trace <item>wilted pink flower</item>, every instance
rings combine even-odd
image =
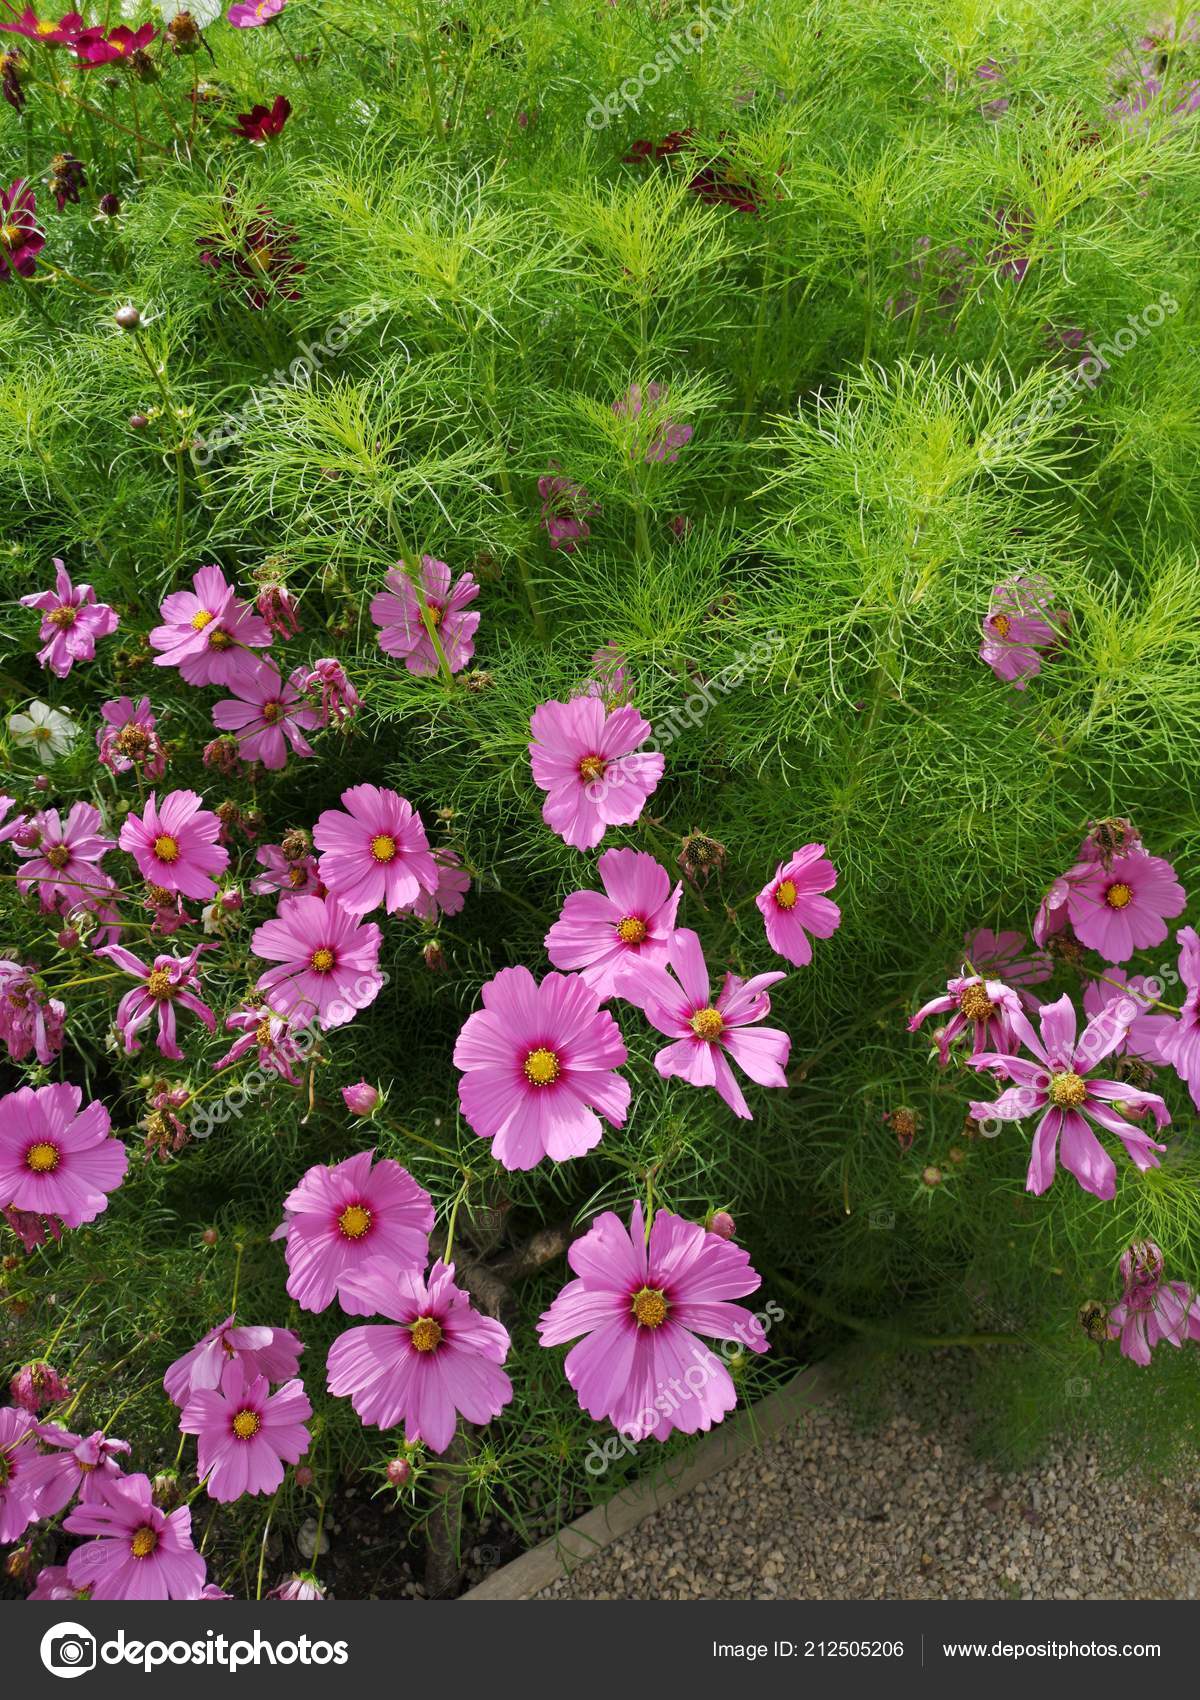
[[[644,387],[637,383],[631,384],[626,394],[612,404],[612,412],[619,418],[641,419],[644,404],[650,430],[644,441],[640,438],[632,454],[639,454],[648,463],[677,461],[679,450],[691,440],[693,433],[692,425],[676,423],[662,415],[669,394],[668,386],[652,381]]]
[[[123,824],[119,836],[119,846],[133,856],[143,877],[154,885],[187,898],[208,899],[216,894],[215,876],[223,873],[229,862],[228,851],[219,843],[221,824],[217,814],[204,808],[202,798],[191,790],[176,790],[164,795],[161,805],[152,791],[140,816],[131,812]]]
[[[278,1586],[267,1593],[266,1598],[284,1601],[311,1602],[325,1602],[326,1596],[324,1588],[314,1574],[306,1572],[301,1574],[294,1574]]]
[[[85,1437],[74,1434],[58,1426],[40,1423],[36,1432],[41,1443],[52,1450],[39,1464],[38,1512],[41,1517],[57,1516],[78,1493],[80,1503],[92,1502],[100,1498],[100,1484],[107,1478],[120,1476],[122,1472],[117,1458],[132,1451],[128,1442],[108,1438],[103,1431],[98,1430]]]
[[[837,872],[823,845],[814,843],[803,846],[777,867],[775,875],[757,896],[756,903],[764,919],[767,940],[774,952],[796,965],[805,966],[812,961],[812,946],[807,934],[823,939],[830,937],[841,923],[841,911],[833,901],[822,895],[836,884]]]
[[[987,980],[996,980],[1016,991],[1027,1009],[1038,1008],[1038,1000],[1024,989],[1045,981],[1053,974],[1053,961],[1043,950],[1026,954],[1028,947],[1024,935],[1016,931],[1005,931],[997,934],[984,926],[964,936],[965,961]]]
[[[379,628],[378,643],[385,654],[404,660],[407,670],[414,675],[433,675],[441,663],[426,624],[426,614],[437,635],[451,673],[462,670],[474,654],[474,635],[480,620],[479,612],[465,610],[478,595],[480,587],[470,572],[464,572],[454,584],[449,564],[425,554],[421,559],[421,597],[403,567],[389,569],[384,580],[388,588],[374,596],[370,604],[371,618]]]
[[[22,1087],[0,1099],[0,1196],[19,1211],[60,1218],[67,1227],[79,1227],[95,1219],[107,1206],[109,1193],[121,1185],[127,1166],[127,1152],[120,1140],[112,1137],[109,1113],[98,1099],[81,1111],[82,1093],[78,1086],[61,1083],[36,1088]]]
[[[352,915],[364,915],[383,904],[389,914],[414,904],[422,892],[433,893],[438,887],[438,873],[421,819],[408,801],[393,790],[362,783],[342,792],[343,810],[323,811],[313,830],[313,842],[322,853],[318,865],[320,877],[333,897]]]
[[[43,1477],[37,1466],[40,1461],[35,1442],[35,1419],[27,1412],[16,1407],[0,1407],[0,1545],[14,1542],[38,1515],[37,1496]]]
[[[608,1420],[631,1441],[666,1440],[672,1431],[690,1434],[707,1430],[736,1406],[736,1389],[726,1365],[696,1337],[702,1335],[732,1341],[757,1354],[768,1350],[763,1325],[751,1311],[733,1301],[755,1291],[761,1283],[744,1249],[668,1211],[656,1211],[647,1240],[641,1204],[633,1204],[628,1230],[614,1212],[605,1212],[569,1250],[567,1259],[577,1278],[566,1285],[538,1322],[540,1343],[547,1348],[578,1338],[563,1367],[583,1409],[596,1421]]]
[[[529,745],[533,780],[547,795],[542,811],[543,821],[572,847],[583,850],[597,845],[610,825],[629,825],[636,821],[662,777],[665,764],[662,752],[640,750],[653,728],[631,705],[607,712],[601,700],[580,696],[566,702],[548,701],[538,707],[529,721],[534,740]]]
[[[326,894],[326,889],[319,877],[316,857],[306,854],[298,858],[288,858],[281,846],[267,845],[257,849],[256,859],[264,871],[251,881],[250,890],[254,895],[267,895],[278,891],[285,895]]]
[[[56,1243],[61,1240],[64,1223],[52,1216],[42,1216],[36,1213],[17,1209],[10,1205],[0,1210],[0,1215],[20,1241],[26,1253],[31,1253],[50,1239]]]
[[[632,701],[632,682],[623,654],[614,639],[591,655],[593,673],[580,690],[574,694],[599,698],[607,710]]]
[[[214,704],[212,718],[218,729],[235,737],[241,759],[246,762],[260,761],[267,770],[281,770],[287,762],[288,746],[300,757],[312,756],[314,752],[303,733],[317,729],[323,724],[321,714],[309,705],[303,693],[309,670],[296,668],[285,685],[272,660],[261,659],[252,677],[244,677],[233,685],[234,697]]]
[[[604,892],[576,891],[567,896],[559,918],[544,937],[547,955],[557,969],[578,970],[602,1000],[614,995],[616,975],[624,967],[646,962],[666,967],[683,882],[672,887],[668,874],[651,855],[627,847],[605,851],[596,862]]]
[[[206,1483],[209,1496],[220,1502],[231,1502],[246,1494],[272,1493],[284,1480],[284,1463],[295,1463],[307,1452],[312,1440],[306,1424],[313,1412],[301,1380],[290,1380],[271,1394],[266,1376],[250,1377],[242,1362],[235,1360],[226,1367],[217,1388],[194,1388],[180,1415],[180,1431],[198,1436],[197,1473]]]
[[[74,1589],[89,1588],[92,1600],[191,1600],[199,1597],[205,1581],[205,1562],[191,1544],[191,1510],[184,1504],[167,1516],[153,1502],[151,1482],[144,1474],[103,1478],[96,1500],[75,1506],[63,1524],[67,1533],[97,1537],[74,1548],[67,1562],[68,1580]]]
[[[545,1155],[558,1162],[582,1155],[599,1143],[602,1133],[601,1116],[616,1128],[624,1125],[631,1094],[629,1082],[616,1072],[627,1060],[627,1052],[614,1018],[600,1007],[600,997],[580,976],[551,973],[539,984],[524,966],[504,968],[482,988],[483,1007],[468,1017],[456,1041],[453,1062],[463,1073],[458,1096],[465,1118],[479,1136],[492,1141],[492,1155],[508,1170],[532,1169]]]
[[[55,557],[56,583],[55,589],[24,596],[20,599],[22,605],[42,611],[40,638],[44,645],[37,658],[43,669],[47,668],[60,678],[65,678],[76,663],[94,659],[96,641],[115,632],[120,619],[113,607],[98,602],[91,584],[74,586],[62,560]]]
[[[1182,1282],[1164,1280],[1165,1261],[1161,1248],[1149,1240],[1134,1242],[1120,1257],[1120,1271],[1124,1288],[1122,1299],[1109,1312],[1109,1337],[1120,1340],[1121,1354],[1144,1367],[1149,1365],[1153,1348],[1164,1340],[1179,1349],[1187,1340],[1200,1340],[1200,1298]]]
[[[1159,1042],[1168,1036],[1174,1024],[1169,1015],[1155,1013],[1155,1005],[1162,992],[1158,982],[1149,976],[1127,977],[1123,969],[1109,965],[1103,971],[1103,979],[1088,980],[1084,985],[1082,999],[1085,1012],[1089,1018],[1094,1017],[1113,1004],[1131,998],[1137,1003],[1140,1012],[1128,1026],[1126,1036],[1113,1054],[1132,1056],[1152,1065],[1162,1060]]]
[[[376,1263],[345,1279],[342,1297],[353,1299],[353,1314],[386,1316],[388,1324],[352,1328],[335,1339],[328,1353],[328,1387],[333,1396],[348,1396],[362,1421],[387,1430],[403,1422],[408,1444],[421,1441],[434,1453],[444,1452],[453,1438],[459,1413],[472,1423],[489,1423],[512,1398],[512,1383],[500,1366],[506,1359],[511,1342],[507,1331],[498,1321],[476,1314],[466,1293],[454,1284],[454,1266],[435,1261],[427,1283],[416,1270],[390,1271]]]
[[[285,1079],[294,1086],[301,1084],[293,1066],[304,1061],[308,1048],[301,1043],[288,1020],[274,1013],[261,1003],[252,1000],[227,1016],[224,1024],[227,1029],[241,1034],[229,1051],[212,1065],[215,1072],[230,1066],[255,1049],[258,1066]]]
[[[1093,1018],[1077,1040],[1077,1015],[1068,995],[1040,1009],[1041,1039],[1020,1009],[1008,1013],[1014,1036],[1035,1059],[984,1051],[971,1057],[971,1067],[991,1070],[1000,1078],[1015,1081],[994,1103],[972,1102],[969,1113],[977,1120],[1017,1121],[1038,1113],[1042,1116],[1034,1135],[1025,1190],[1040,1195],[1052,1184],[1056,1169],[1056,1151],[1064,1166],[1086,1190],[1107,1201],[1115,1195],[1116,1166],[1089,1125],[1089,1120],[1121,1140],[1131,1161],[1142,1171],[1159,1165],[1156,1153],[1166,1148],[1124,1119],[1124,1114],[1152,1113],[1158,1130],[1172,1119],[1161,1097],[1118,1081],[1090,1078],[1093,1069],[1121,1045],[1142,1007],[1132,997],[1112,1003]]]
[[[409,907],[412,914],[425,921],[435,922],[445,915],[459,914],[465,906],[465,897],[471,886],[471,880],[457,853],[450,849],[437,849],[432,852],[437,876],[436,890],[430,891],[422,890]]]
[[[193,590],[172,592],[161,605],[162,624],[150,631],[149,643],[158,653],[154,665],[178,667],[185,683],[198,686],[214,685],[229,688],[253,680],[261,661],[251,651],[270,646],[271,634],[266,622],[240,601],[217,565],[202,568],[193,577]]]
[[[1200,939],[1193,928],[1185,927],[1178,930],[1176,941],[1180,948],[1178,972],[1187,991],[1179,1020],[1167,1022],[1157,1033],[1157,1058],[1171,1066],[1188,1087],[1195,1105],[1200,1110]]]
[[[378,967],[381,938],[375,923],[361,923],[333,898],[303,897],[282,899],[277,917],[255,929],[251,947],[255,955],[280,965],[267,971],[257,981],[258,988],[275,1012],[304,1025],[316,1018],[323,1030],[344,1024],[375,1000],[383,982]]]
[[[1066,875],[1068,916],[1078,939],[1113,963],[1125,963],[1136,950],[1163,943],[1167,936],[1166,919],[1180,915],[1187,899],[1170,863],[1139,849],[1111,858],[1107,867],[1100,861],[1078,865]]]
[[[122,697],[105,703],[100,710],[105,724],[97,731],[96,738],[100,762],[116,775],[136,768],[144,780],[154,782],[161,778],[166,766],[166,754],[156,731],[157,721],[145,696],[135,705],[130,697]]]
[[[84,900],[89,893],[102,889],[104,878],[98,867],[101,858],[115,847],[115,841],[103,835],[101,815],[94,805],[83,801],[73,804],[64,825],[56,809],[43,810],[31,822],[37,833],[36,848],[26,849],[15,839],[14,846],[23,863],[16,882],[20,891],[27,892],[36,885],[43,910],[50,910],[62,896],[74,904]]]
[[[36,1416],[43,1408],[64,1399],[69,1391],[68,1385],[50,1364],[44,1361],[24,1364],[10,1380],[10,1395],[14,1404]]]
[[[768,1087],[787,1087],[785,1069],[790,1049],[790,1037],[780,1029],[758,1026],[771,1011],[767,988],[786,977],[782,971],[767,972],[745,981],[729,972],[715,1001],[711,995],[709,973],[698,936],[690,929],[675,930],[669,952],[670,970],[647,963],[625,968],[617,975],[616,994],[640,1006],[650,1023],[673,1041],[654,1056],[655,1068],[662,1078],[679,1077],[698,1087],[712,1087],[737,1116],[751,1120],[751,1112],[731,1068],[731,1059],[757,1084]]]
[[[591,535],[587,520],[600,513],[600,505],[592,500],[583,486],[553,470],[538,479],[538,491],[541,501],[541,522],[547,533],[551,548],[572,554],[578,545]]]
[[[347,1110],[354,1116],[368,1116],[373,1112],[379,1101],[379,1091],[364,1079],[356,1083],[342,1088],[341,1095]]]
[[[1008,1052],[1017,1049],[1010,1017],[1021,1008],[1020,996],[1000,981],[971,975],[950,978],[945,993],[925,1003],[909,1021],[908,1030],[914,1033],[931,1014],[948,1015],[949,1019],[937,1029],[936,1038],[940,1067],[948,1066],[950,1047],[961,1034],[970,1029],[972,1034],[972,1058],[983,1052]]]
[[[182,1408],[195,1392],[219,1388],[224,1372],[235,1362],[244,1370],[247,1379],[264,1378],[269,1382],[291,1381],[297,1374],[303,1344],[295,1333],[285,1328],[239,1325],[232,1314],[208,1332],[186,1353],[171,1364],[164,1377],[163,1386],[171,1401]]]
[[[305,1310],[322,1311],[337,1297],[349,1314],[368,1314],[346,1290],[350,1276],[368,1264],[378,1264],[389,1282],[425,1265],[434,1217],[431,1199],[400,1164],[388,1158],[373,1162],[374,1150],[365,1151],[334,1165],[313,1165],[284,1200],[284,1220],[271,1238],[286,1239],[287,1293]]]
[[[48,998],[38,981],[34,969],[0,958],[0,1034],[13,1061],[21,1061],[32,1051],[40,1064],[46,1065],[61,1051],[67,1006],[59,999]]]
[[[167,954],[156,955],[151,966],[120,945],[102,947],[96,953],[139,981],[139,985],[124,995],[117,1009],[115,1024],[121,1034],[126,1055],[134,1055],[142,1048],[138,1034],[153,1018],[157,1018],[156,1044],[160,1053],[174,1060],[184,1059],[176,1038],[176,1009],[183,1009],[199,1017],[211,1033],[216,1031],[214,1012],[198,996],[201,984],[197,963],[205,945],[198,943],[186,957],[181,958]]]
[[[992,592],[988,614],[983,623],[983,640],[979,655],[1000,679],[1020,690],[1027,689],[1029,679],[1040,672],[1042,654],[1053,651],[1060,643],[1069,622],[1067,612],[1053,607],[1054,594],[1043,580],[1015,577],[997,584]]]
[[[341,663],[333,658],[322,658],[313,663],[304,685],[306,693],[319,693],[322,724],[343,724],[352,719],[361,705],[362,700],[349,679]]]
[[[296,603],[289,590],[282,582],[272,580],[262,585],[256,596],[255,603],[256,611],[265,620],[272,637],[287,639],[299,634],[301,627]],[[285,107],[291,108],[283,97],[279,97]],[[254,112],[265,112],[266,108],[256,107]]]

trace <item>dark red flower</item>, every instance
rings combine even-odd
[[[691,129],[670,132],[657,143],[642,139],[634,142],[628,154],[622,157],[624,163],[637,163],[648,160],[656,161],[678,152],[688,145],[694,133]]]
[[[294,232],[289,226],[277,224],[269,207],[260,206],[255,217],[245,220],[229,209],[229,222],[223,230],[197,239],[201,262],[216,272],[228,267],[246,282],[245,299],[254,309],[261,309],[272,295],[289,300],[299,299],[299,293],[291,281],[305,271],[305,264],[293,256],[291,244]]]
[[[76,204],[80,203],[80,189],[87,184],[84,164],[69,153],[61,153],[54,156],[50,175],[47,181],[49,189],[55,196],[58,209],[61,213],[68,202]]]
[[[238,115],[236,123],[233,127],[235,134],[246,140],[257,143],[265,143],[271,138],[281,133],[292,110],[290,103],[284,95],[278,95],[270,108],[260,104],[253,105],[249,113]]]
[[[36,202],[34,193],[23,179],[18,179],[6,190],[0,188],[0,279],[7,281],[11,269],[26,278],[33,274],[37,255],[44,246],[44,235],[36,221]]]
[[[696,172],[687,185],[705,204],[730,206],[735,210],[757,216],[762,206],[762,195],[757,185],[735,164],[724,158],[718,158]]]
[[[6,101],[19,112],[23,109],[26,98],[20,82],[21,58],[17,52],[0,53],[0,89]]]

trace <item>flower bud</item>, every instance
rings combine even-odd
[[[364,1079],[356,1083],[341,1089],[341,1094],[347,1110],[354,1116],[368,1116],[373,1112],[379,1101],[379,1091]]]
[[[412,1471],[410,1462],[405,1459],[398,1458],[390,1461],[387,1466],[386,1472],[388,1481],[393,1487],[401,1488],[409,1481]]]
[[[130,303],[119,308],[114,315],[117,326],[124,331],[135,331],[141,326],[141,315],[139,310]]]
[[[201,1233],[201,1241],[205,1246],[212,1247],[218,1243],[219,1239],[219,1235],[218,1230],[214,1227],[208,1227]]]
[[[719,1210],[712,1213],[708,1222],[708,1230],[726,1240],[732,1240],[736,1232],[736,1224],[730,1213],[723,1210]]]
[[[308,1465],[298,1464],[294,1470],[294,1480],[297,1487],[304,1489],[311,1488],[315,1479],[313,1470]]]
[[[149,418],[144,414],[140,413],[136,413],[130,416],[128,423],[132,429],[139,430],[146,428],[149,424]]]
[[[941,1169],[930,1164],[922,1170],[921,1177],[922,1184],[930,1188],[934,1188],[942,1184],[943,1176]]]

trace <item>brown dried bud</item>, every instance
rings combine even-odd
[[[726,847],[719,841],[694,829],[683,839],[677,863],[692,884],[706,884],[714,872],[719,875],[726,865],[727,857]]]

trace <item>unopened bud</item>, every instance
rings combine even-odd
[[[709,1231],[726,1240],[732,1240],[736,1232],[736,1224],[730,1213],[723,1210],[718,1210],[711,1215],[708,1224]]]
[[[133,331],[139,328],[141,324],[141,315],[139,310],[130,303],[118,309],[114,316],[117,326],[124,331]]]
[[[396,1458],[390,1461],[387,1466],[386,1471],[388,1481],[393,1487],[402,1488],[409,1480],[412,1473],[412,1468],[409,1460]]]

